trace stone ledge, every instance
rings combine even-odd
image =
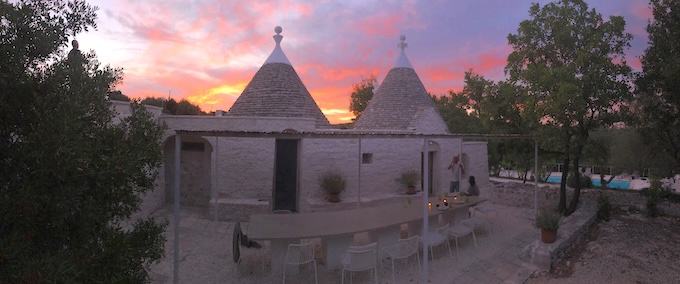
[[[411,195],[393,193],[381,194],[375,194],[361,197],[361,207],[369,207],[398,202],[407,202],[410,197],[412,202],[418,202],[422,197],[422,192],[418,192],[417,194]],[[330,203],[324,198],[310,198],[306,199],[311,212],[317,212],[353,209],[357,207],[357,196],[349,196],[347,197],[342,197],[340,202],[336,203]]]
[[[234,205],[269,205],[269,200],[267,199],[243,198],[218,198],[217,201],[218,206],[221,205],[225,204]],[[210,205],[214,205],[215,204],[215,200],[214,198],[210,200]]]
[[[269,200],[264,199],[230,198],[217,198],[217,205],[214,198],[212,199],[208,206],[208,212],[205,218],[210,219],[215,218],[215,214],[219,220],[246,222],[251,214],[262,213],[269,212],[270,209]]]
[[[564,254],[574,247],[574,246],[586,233],[596,221],[596,205],[591,202],[586,202],[569,217],[563,219],[558,230],[557,240],[551,244],[547,244],[542,242],[539,237],[539,232],[537,228],[537,240],[525,247],[523,252],[520,256],[521,259],[536,267],[541,270],[549,271],[561,259]]]

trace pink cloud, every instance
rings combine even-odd
[[[633,57],[635,58],[631,58],[627,59],[629,66],[635,70],[642,70],[642,65],[641,61],[639,57]]]
[[[354,25],[354,29],[362,31],[362,33],[368,36],[376,36],[389,37],[393,36],[398,33],[400,24],[405,18],[402,14],[389,14],[381,13],[368,18],[358,20]]]
[[[647,2],[638,2],[632,6],[630,12],[636,17],[641,20],[647,20],[653,18],[653,15],[652,10],[647,4]]]
[[[521,19],[514,22],[512,14],[502,8],[484,10],[484,20],[493,21],[498,30],[480,30],[474,25],[459,27],[453,25],[449,13],[432,13],[454,8],[469,9],[454,18],[457,23],[473,23],[478,20],[479,14],[465,18],[483,4],[452,5],[449,1],[434,4],[413,0],[375,3],[370,1],[309,1],[255,2],[226,0],[222,1],[199,1],[189,5],[172,1],[163,4],[127,1],[107,5],[106,16],[123,28],[119,32],[130,38],[119,38],[137,45],[123,48],[126,52],[133,50],[125,59],[124,64],[112,64],[126,69],[126,78],[120,90],[131,97],[166,96],[171,89],[174,99],[185,98],[200,105],[204,110],[228,109],[274,47],[273,26],[280,25],[284,28],[282,48],[316,101],[332,122],[338,122],[348,118],[347,110],[352,85],[371,73],[376,74],[380,83],[394,62],[397,52],[396,45],[399,34],[404,33],[410,40],[417,39],[444,46],[461,47],[462,50],[449,50],[434,47],[419,55],[413,50],[407,53],[427,90],[438,95],[462,89],[464,72],[471,69],[488,79],[496,81],[504,77],[503,68],[511,50],[503,40],[509,31],[501,31],[505,26],[516,27]],[[633,34],[645,34],[644,25],[652,13],[645,3],[630,1],[616,8],[629,10],[633,15],[627,26]],[[640,66],[639,59],[629,57],[631,67]],[[100,26],[115,26],[100,23]]]

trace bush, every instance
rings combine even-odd
[[[647,199],[646,206],[648,214],[651,217],[656,217],[660,215],[660,213],[657,204],[660,198],[660,191],[661,190],[652,188],[647,191]]]
[[[593,186],[591,178],[582,174],[579,173],[580,189],[587,188],[592,188]],[[575,174],[570,174],[567,179],[567,185],[572,188],[576,188]]]
[[[660,212],[657,205],[663,194],[662,191],[664,191],[661,181],[657,178],[650,178],[650,188],[641,193],[647,197],[646,207],[648,215],[651,217],[656,217],[660,215]]]
[[[338,194],[344,190],[346,186],[346,181],[341,174],[330,171],[328,171],[321,176],[319,180],[320,186],[326,193],[331,194]]]
[[[540,229],[552,230],[556,230],[559,228],[559,224],[562,217],[558,212],[551,210],[542,210],[536,217],[536,227]]]
[[[599,220],[609,221],[610,219],[610,215],[612,207],[608,197],[604,194],[600,194],[597,205],[597,216]]]
[[[396,180],[408,187],[411,187],[416,185],[420,178],[420,173],[417,171],[413,169],[410,170],[407,170],[402,173],[400,177],[400,178]]]

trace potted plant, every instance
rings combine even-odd
[[[325,191],[328,196],[328,201],[334,203],[340,202],[339,195],[346,187],[346,181],[344,177],[340,174],[332,171],[328,171],[321,175],[319,180],[320,186],[323,191]]]
[[[416,185],[420,178],[420,176],[419,172],[413,169],[403,171],[399,179],[396,180],[403,184],[407,187],[407,194],[411,195],[416,193]]]
[[[562,217],[560,213],[550,210],[542,210],[536,217],[536,227],[541,229],[541,240],[545,243],[552,243],[556,241],[557,235],[557,229],[558,231],[560,221]]]

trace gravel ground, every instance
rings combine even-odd
[[[610,222],[598,222],[593,228],[573,250],[569,252],[551,272],[535,273],[526,283],[530,284],[547,283],[680,283],[680,218],[665,217],[650,218],[639,212],[631,211],[613,210]]]

